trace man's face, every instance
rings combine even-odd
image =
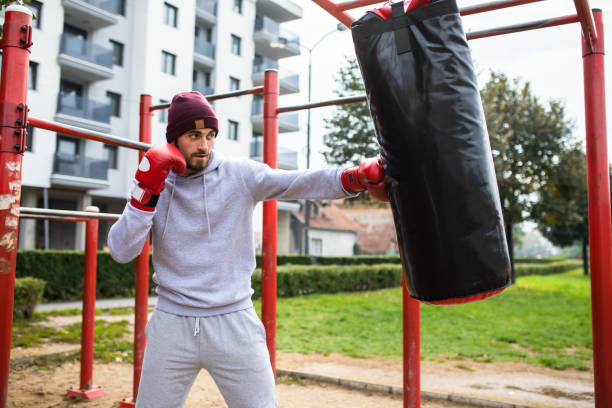
[[[205,168],[210,160],[211,154],[216,138],[216,134],[214,130],[209,128],[203,129],[194,129],[184,133],[176,139],[176,145],[186,159],[187,167],[185,174],[189,175],[199,171]]]

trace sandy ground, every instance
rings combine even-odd
[[[594,406],[593,383],[593,373],[573,370],[558,371],[521,363],[479,363],[464,360],[439,363],[421,362],[421,389],[425,390],[534,407],[585,408]],[[67,363],[54,370],[40,370],[35,368],[16,365],[11,369],[8,390],[9,402],[8,407],[72,407],[103,408],[118,407],[121,400],[132,395],[133,367],[128,363],[94,364],[94,382],[104,388],[104,396],[88,402],[64,395],[68,387],[79,385],[79,363]],[[305,355],[278,351],[276,358],[278,369],[401,387],[402,381],[402,361],[398,359],[357,359],[339,355]],[[353,390],[327,384],[278,378],[278,389],[279,407],[334,407],[371,408],[402,407],[402,401],[399,397]],[[225,407],[222,397],[208,374],[202,371],[192,389],[186,407]],[[12,360],[30,356],[75,350],[75,344],[51,344],[46,346],[24,349],[14,348],[11,353]],[[421,407],[430,408],[457,408],[466,406],[439,400],[424,400]],[[71,323],[74,317],[59,317],[46,324],[60,326]],[[125,316],[110,316],[108,320],[130,319]]]

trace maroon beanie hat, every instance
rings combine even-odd
[[[168,121],[166,133],[167,142],[171,143],[178,137],[184,133],[191,130],[208,128],[213,129],[218,135],[218,120],[212,108],[204,96],[200,93],[196,91],[184,92],[175,95],[172,100],[168,112]]]

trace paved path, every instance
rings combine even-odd
[[[135,298],[112,298],[110,299],[96,299],[96,308],[108,308],[129,307],[135,305]],[[63,302],[45,303],[37,305],[36,311],[41,312],[56,310],[77,309],[82,309],[82,301],[76,301],[72,302]],[[148,301],[149,306],[155,306],[157,302],[157,296],[149,296]]]

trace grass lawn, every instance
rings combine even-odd
[[[560,369],[571,367],[586,370],[592,357],[590,298],[590,283],[588,277],[584,277],[581,269],[562,274],[543,276],[527,276],[518,278],[517,283],[497,296],[477,303],[455,306],[439,306],[421,305],[421,358],[427,360],[462,359],[466,358],[478,361],[520,361]],[[279,298],[277,306],[277,348],[284,351],[307,353],[339,353],[356,357],[373,357],[400,358],[402,354],[402,332],[401,287],[379,291],[306,296],[291,298]],[[259,300],[255,309],[260,310]]]

